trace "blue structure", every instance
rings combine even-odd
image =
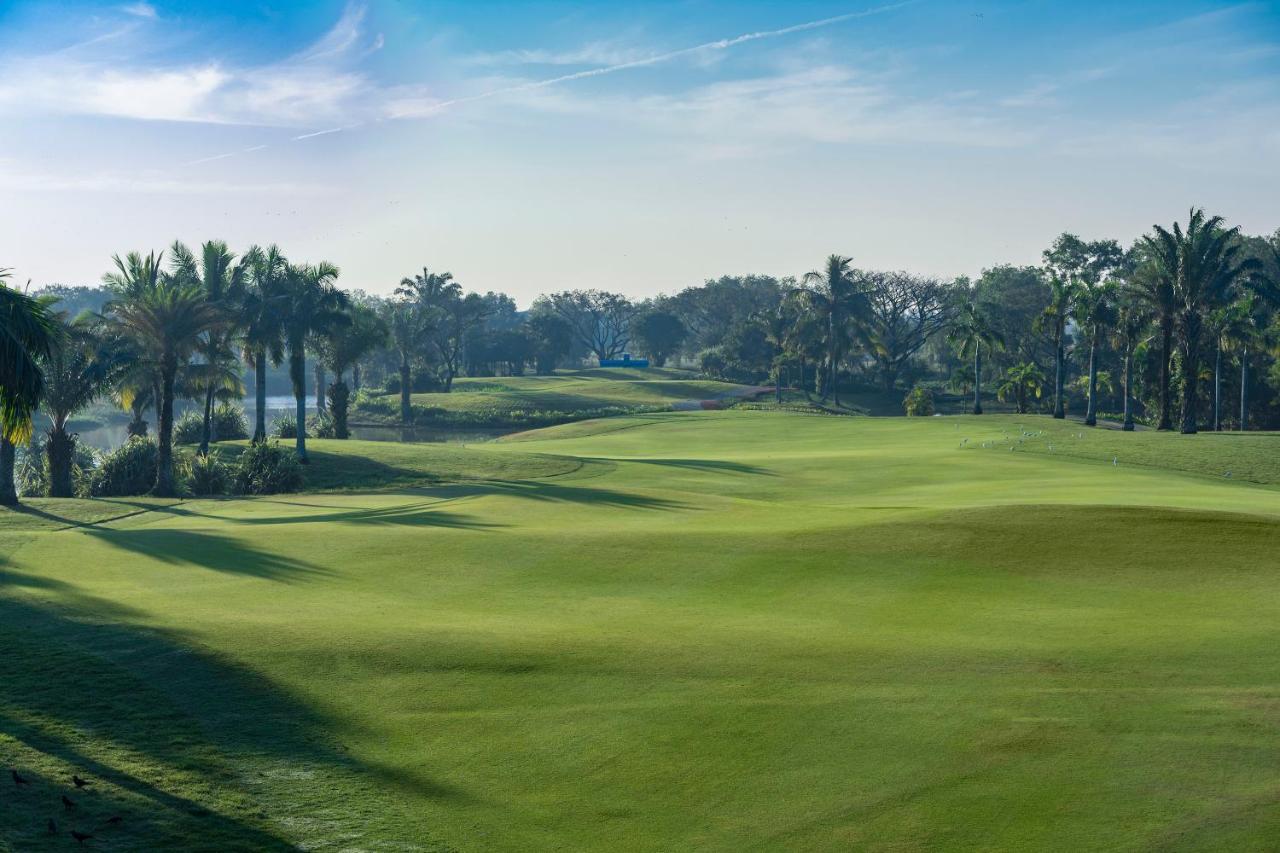
[[[649,364],[648,359],[633,359],[629,353],[623,353],[621,359],[600,359],[600,366],[601,368],[612,367],[648,368]]]

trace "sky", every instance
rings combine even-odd
[[[696,0],[603,3],[368,0],[158,0],[118,3],[0,0],[0,262],[21,283],[96,284],[116,254],[218,238],[238,249],[275,242],[294,260],[335,262],[345,286],[382,294],[422,267],[450,271],[469,289],[506,291],[524,306],[541,292],[596,286],[643,298],[731,274],[801,275],[837,252],[864,268],[901,269],[950,279],[1002,263],[1031,264],[1061,231],[1125,242],[1200,205],[1255,234],[1280,229],[1280,3],[1134,2],[771,2]]]

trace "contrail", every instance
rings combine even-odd
[[[545,88],[584,79],[660,64],[704,51],[723,51],[745,43],[782,37],[893,11],[919,3],[922,0],[903,0],[899,2],[771,30],[754,32],[662,53],[639,59],[496,89],[472,95],[438,102],[427,107],[421,112],[411,111],[389,116],[393,119],[420,118],[436,114],[452,107],[500,96]],[[350,125],[311,132],[292,137],[290,141],[299,141],[341,132],[362,126],[367,122],[358,122]],[[267,144],[195,160],[185,164],[189,166],[216,161],[265,149]]]
[[[725,50],[747,42],[776,38],[888,12],[916,4],[921,0],[905,0],[896,3],[790,26],[775,30],[754,32],[727,39],[723,39],[630,61],[493,90],[470,96],[443,101],[432,106],[431,112],[436,112],[454,106],[503,95],[538,89],[570,82],[663,63],[699,52],[715,50]]]

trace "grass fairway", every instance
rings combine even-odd
[[[66,849],[70,840],[45,836],[45,819],[90,830],[116,812],[124,825],[98,830],[100,849],[271,850],[812,849],[1271,850],[1280,834],[1280,522],[1279,438],[1102,433],[1031,417],[900,419],[836,418],[754,412],[664,413],[567,425],[474,449],[317,442],[317,463],[456,473],[459,483],[405,478],[390,489],[233,501],[148,502],[36,501],[32,512],[0,518],[0,758],[33,780],[21,790],[0,779],[0,838],[16,850]],[[88,794],[69,789],[73,770],[96,780]],[[79,803],[64,815],[59,792]]]
[[[683,401],[710,400],[745,392],[744,386],[700,378],[691,371],[661,368],[597,368],[557,371],[556,375],[457,379],[452,393],[417,393],[410,395],[418,424],[439,424],[532,427],[594,417],[648,411],[664,411]],[[374,404],[354,412],[355,420],[396,420],[399,415],[399,396],[394,394],[377,397]]]

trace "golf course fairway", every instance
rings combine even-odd
[[[1271,848],[1280,833],[1280,437],[1097,432],[1042,417],[879,419],[732,411],[657,414],[569,424],[467,449],[314,441],[317,469],[329,454],[386,474],[390,487],[281,496],[184,502],[40,500],[0,516],[0,835],[18,850],[67,849],[67,837],[46,835],[46,820],[94,832],[97,849],[272,850],[1243,850]],[[452,482],[416,481],[409,455],[429,474],[438,453]],[[82,792],[71,787],[72,772],[91,780]],[[8,784],[12,766],[32,784]]]

